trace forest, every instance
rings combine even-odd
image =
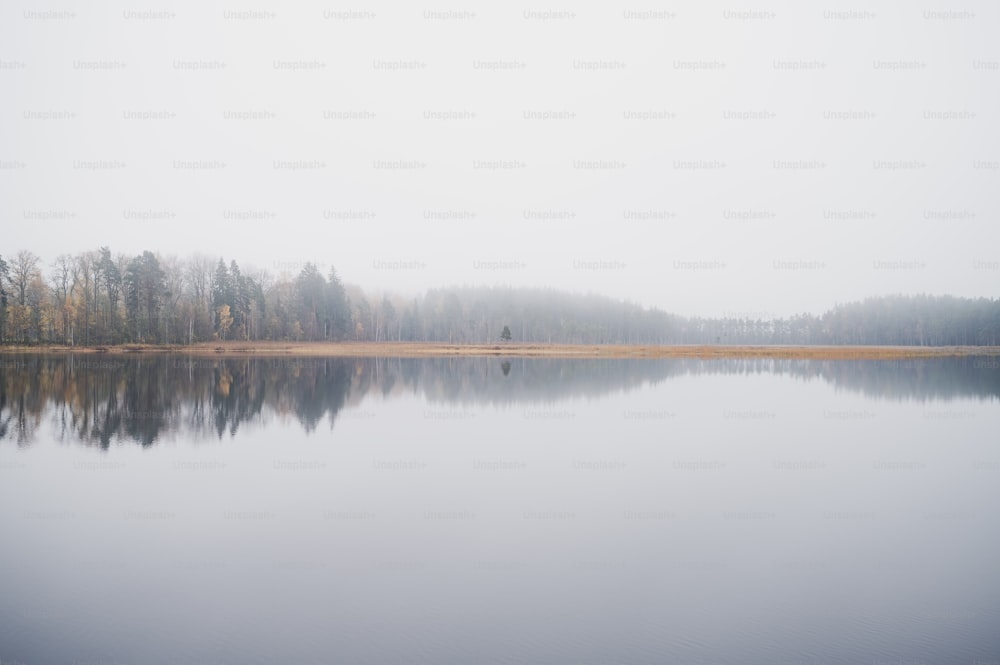
[[[372,294],[342,281],[333,267],[325,274],[310,262],[297,267],[298,274],[276,276],[261,270],[242,271],[236,261],[198,255],[183,260],[146,251],[134,256],[115,254],[106,246],[93,251],[59,256],[48,267],[30,250],[0,257],[0,344],[92,346],[123,344],[185,344],[221,340],[497,343],[506,327],[511,341],[519,343],[602,344],[757,344],[946,346],[951,345],[1000,345],[1000,299],[926,295],[882,296],[840,305],[822,314],[802,314],[786,318],[690,318],[602,296],[567,293],[545,288],[463,287],[433,289],[416,298],[384,293]]]

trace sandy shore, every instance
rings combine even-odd
[[[480,344],[411,343],[407,342],[362,343],[284,342],[228,342],[199,343],[191,346],[125,345],[101,347],[37,346],[33,347],[0,347],[0,353],[38,353],[53,354],[76,353],[120,354],[124,355],[166,353],[201,356],[242,356],[249,355],[272,356],[351,357],[420,357],[487,356],[562,358],[801,358],[824,359],[891,359],[988,355],[1000,355],[1000,347],[804,346],[644,345]]]

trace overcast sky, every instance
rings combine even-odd
[[[1000,131],[1000,7],[995,2],[881,3],[518,3],[114,2],[2,3],[0,22],[0,255],[30,248],[48,263],[58,255],[110,245],[114,252],[204,253],[279,273],[311,260],[366,288],[407,292],[454,284],[530,285],[598,292],[689,315],[785,315],[888,292],[1000,296]]]

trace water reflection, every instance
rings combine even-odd
[[[106,448],[114,441],[129,441],[148,446],[161,439],[178,435],[197,440],[235,435],[241,427],[273,417],[294,417],[308,433],[326,421],[332,426],[342,409],[358,404],[366,395],[418,394],[431,403],[506,406],[517,404],[548,404],[576,397],[592,398],[686,376],[776,374],[803,381],[819,380],[876,399],[929,401],[968,398],[1000,400],[1000,359],[987,357],[878,361],[824,361],[779,359],[665,360],[440,358],[411,359],[343,358],[203,358],[176,356],[115,357],[18,355],[0,357],[0,439],[30,445],[43,423],[51,423],[57,440],[82,442]]]

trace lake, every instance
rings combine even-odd
[[[0,664],[556,663],[919,664],[1000,663],[1000,359],[987,357],[892,361],[695,360],[207,358],[178,356],[1,355],[0,365]]]

